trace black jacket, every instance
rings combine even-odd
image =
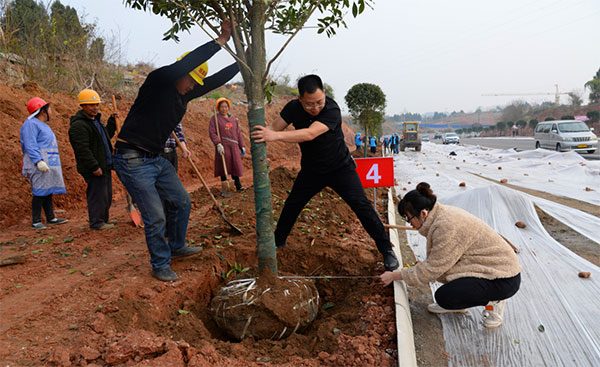
[[[102,138],[92,119],[91,119],[80,109],[75,115],[70,118],[69,139],[74,151],[77,165],[77,171],[83,175],[90,175],[100,167],[104,173],[107,172],[106,157],[105,149]],[[107,138],[109,148],[112,152],[112,146],[110,140],[116,130],[115,118],[109,117],[106,127],[101,121],[101,116],[99,112],[96,117],[102,126]]]
[[[192,51],[182,59],[170,65],[159,68],[150,73],[139,90],[138,95],[125,120],[118,137],[135,146],[154,153],[159,153],[163,149],[165,141],[174,129],[181,121],[186,111],[188,102],[193,99],[199,97],[224,84],[236,75],[239,70],[236,62],[203,80],[203,85],[196,84],[193,90],[184,95],[180,95],[175,86],[176,80],[187,74],[199,65],[211,58],[211,57],[222,48],[214,41],[210,41]]]

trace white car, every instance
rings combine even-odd
[[[445,133],[442,138],[442,143],[445,144],[450,144],[452,143],[457,144],[460,142],[459,139],[458,135],[456,133],[448,132],[450,133]]]

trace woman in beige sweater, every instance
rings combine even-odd
[[[427,238],[427,259],[413,267],[405,268],[396,272],[385,272],[379,277],[385,286],[396,280],[403,280],[409,285],[427,284],[436,280],[444,284],[435,293],[435,303],[428,306],[430,312],[439,314],[453,312],[466,313],[469,307],[486,306],[484,313],[484,327],[495,328],[502,324],[506,299],[514,295],[519,289],[521,266],[514,252],[507,242],[493,229],[480,219],[460,208],[439,204],[429,185],[423,182],[417,185],[416,189],[407,193],[398,205],[398,211],[412,227]]]

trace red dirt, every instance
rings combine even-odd
[[[120,182],[114,178],[115,193],[111,214],[119,223],[111,230],[97,232],[88,230],[83,179],[75,171],[73,155],[67,137],[68,117],[77,110],[75,98],[64,94],[51,95],[31,84],[24,90],[0,85],[0,133],[4,142],[0,170],[2,184],[0,258],[24,254],[26,263],[0,267],[0,361],[11,366],[381,366],[396,365],[396,335],[391,287],[383,288],[372,280],[315,280],[322,306],[315,321],[305,330],[280,341],[245,339],[241,342],[230,342],[210,317],[210,300],[225,283],[224,276],[233,268],[251,268],[238,276],[255,275],[257,263],[253,194],[250,169],[242,179],[248,190],[221,201],[227,217],[245,232],[242,236],[231,233],[187,163],[180,161],[180,177],[192,195],[193,207],[188,229],[188,244],[205,248],[199,255],[174,262],[173,267],[182,279],[170,284],[152,279],[143,230],[132,227],[127,215]],[[279,275],[377,275],[383,270],[376,248],[348,206],[331,190],[325,190],[310,202],[300,216],[286,247],[278,250]],[[55,114],[51,126],[57,136],[68,194],[55,197],[56,206],[69,223],[37,232],[30,230],[30,188],[20,173],[21,158],[18,131],[25,116],[24,104],[32,95],[39,95],[53,103]],[[184,128],[200,170],[213,185],[213,193],[218,194],[219,184],[212,176],[213,148],[207,137],[207,123],[212,101],[193,102],[184,121]],[[300,155],[297,145],[270,144],[268,149],[273,169],[271,174],[274,216],[276,220],[295,177]],[[249,136],[244,106],[234,105],[233,112],[241,120],[244,137]],[[274,118],[282,103],[267,109],[267,120]],[[101,111],[105,116],[111,111],[103,104]],[[245,167],[250,168],[250,160],[245,159]],[[129,101],[121,101],[124,109]]]

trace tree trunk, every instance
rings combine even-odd
[[[271,188],[269,176],[270,170],[265,143],[256,143],[251,139],[250,143],[253,169],[253,181],[255,200],[258,263],[259,273],[265,267],[269,267],[273,273],[277,275],[277,267],[276,250],[274,238],[272,209]],[[258,125],[265,126],[264,91],[264,75],[266,68],[266,56],[264,31],[266,7],[263,1],[255,1],[250,12],[251,34],[249,65],[252,69],[252,74],[242,66],[240,66],[241,73],[244,80],[245,90],[248,100],[248,119],[250,132]]]

